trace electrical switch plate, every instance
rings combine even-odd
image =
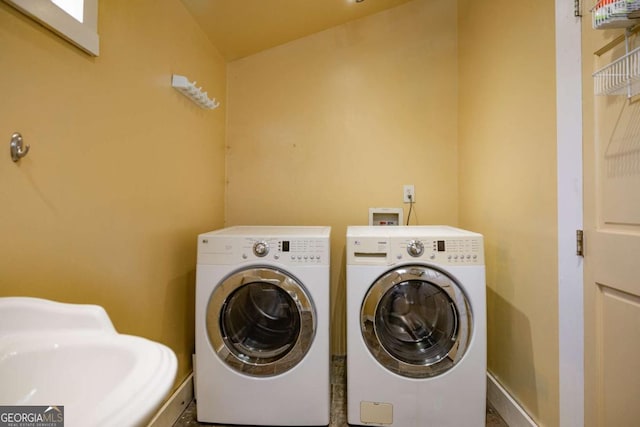
[[[404,185],[403,188],[403,201],[406,203],[414,202],[416,201],[415,194],[415,190],[414,185]]]

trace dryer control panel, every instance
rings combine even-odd
[[[328,238],[298,237],[250,237],[246,236],[233,238],[228,237],[200,235],[198,243],[198,263],[205,264],[238,264],[243,262],[272,261],[287,265],[325,265],[330,262],[329,255],[330,246]]]

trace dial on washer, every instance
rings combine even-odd
[[[413,257],[417,257],[421,256],[424,252],[424,246],[422,242],[418,240],[413,240],[408,243],[407,250],[408,254],[412,256]]]

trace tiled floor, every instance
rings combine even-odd
[[[345,357],[334,357],[332,361],[331,380],[331,405],[330,427],[346,427],[346,382]],[[196,418],[197,405],[192,402],[187,408],[180,418],[172,427],[215,426],[213,424],[199,423]],[[507,425],[492,407],[487,404],[487,408],[486,427],[508,427]],[[214,424],[220,427],[226,426]]]

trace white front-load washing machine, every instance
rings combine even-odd
[[[223,424],[274,426],[329,425],[330,365],[329,326],[330,283],[329,279],[330,227],[288,227],[238,226],[199,235],[196,277],[196,349],[195,363],[197,414],[198,421]]]
[[[354,226],[347,229],[347,380],[348,423],[354,425],[413,427],[480,427],[485,425],[486,385],[486,300],[483,238],[480,234],[445,226]]]

